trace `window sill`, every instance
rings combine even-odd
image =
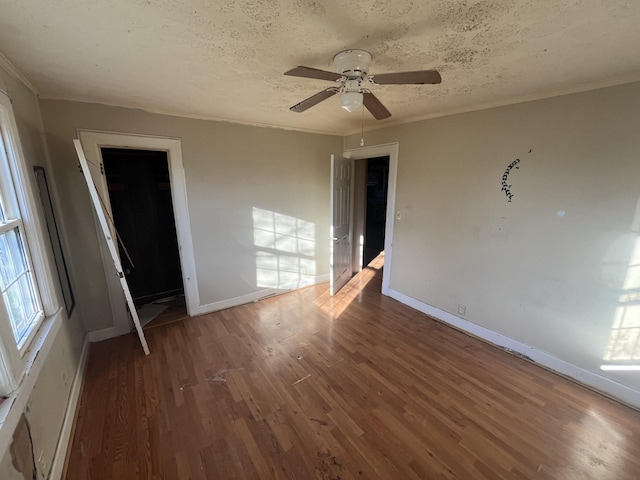
[[[61,308],[56,313],[44,319],[24,356],[26,362],[24,375],[18,388],[13,392],[0,405],[0,460],[4,455],[12,440],[13,434],[37,381],[40,373],[62,323],[63,316]]]

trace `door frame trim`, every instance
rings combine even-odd
[[[390,295],[390,280],[392,265],[392,259],[393,237],[395,214],[395,202],[399,147],[399,143],[394,143],[384,144],[346,150],[343,153],[343,157],[355,160],[385,156],[389,156],[389,169],[385,231],[384,256],[384,263],[382,283],[382,288],[381,292],[385,295]]]
[[[101,148],[125,148],[141,150],[153,150],[166,152],[169,167],[171,191],[174,215],[185,296],[187,314],[191,316],[200,304],[195,265],[195,261],[188,205],[185,173],[183,164],[181,138],[155,136],[131,133],[78,129],[77,133],[86,156],[97,160],[102,166],[102,159]],[[114,323],[115,330],[122,333],[130,331],[126,312],[117,311],[125,308],[124,303],[116,300],[119,296],[120,292],[114,290],[112,282],[107,282],[109,289],[109,294],[113,311]],[[100,185],[95,185],[102,196],[107,195],[103,201],[109,214],[112,215],[110,203],[108,199],[108,191],[105,175],[100,175]],[[105,271],[109,267],[105,261]],[[123,318],[128,323],[123,325]]]

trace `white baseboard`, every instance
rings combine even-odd
[[[199,306],[193,309],[191,316],[201,315],[253,302],[270,296],[286,293],[296,289],[323,283],[329,281],[329,274],[315,276],[310,276],[293,283],[285,285],[279,288],[270,288],[228,299]]]
[[[66,411],[52,464],[48,479],[51,480],[59,480],[62,476],[65,462],[74,423],[77,406],[79,401],[83,383],[90,342],[89,335],[86,335],[81,354],[73,382],[68,401]]]
[[[386,293],[390,297],[436,319],[484,340],[501,348],[508,349],[518,353],[547,368],[605,394],[635,408],[640,409],[640,391],[634,389],[598,374],[560,359],[546,352],[537,349],[474,323],[432,306],[389,288]]]
[[[240,296],[203,305],[199,305],[193,308],[189,311],[190,316],[197,316],[241,305],[249,303],[271,296],[289,292],[296,289],[327,282],[329,281],[329,274],[315,276],[309,276],[292,283],[284,285],[279,288],[270,288]],[[118,327],[115,326],[107,328],[88,332],[87,337],[89,342],[93,343],[102,341],[129,333],[129,331],[123,331]]]
[[[115,327],[111,327],[99,330],[92,331],[87,333],[88,342],[93,343],[98,342],[130,333],[129,331],[122,331],[119,327],[113,326]]]

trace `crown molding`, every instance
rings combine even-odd
[[[39,92],[35,86],[12,64],[2,52],[0,52],[0,68],[2,68],[10,75],[15,79],[19,81],[25,85],[35,96],[39,96]]]

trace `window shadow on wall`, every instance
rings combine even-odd
[[[280,289],[290,289],[313,284],[317,273],[316,250],[316,228],[314,223],[290,216],[264,209],[252,207],[254,245],[256,249],[256,283],[257,287]]]
[[[620,250],[627,252],[624,263],[618,266],[624,268],[624,277],[621,290],[617,297],[617,303],[601,370],[608,371],[640,371],[640,201],[639,199],[630,233],[625,236],[620,243]],[[618,263],[614,259],[613,264]]]

